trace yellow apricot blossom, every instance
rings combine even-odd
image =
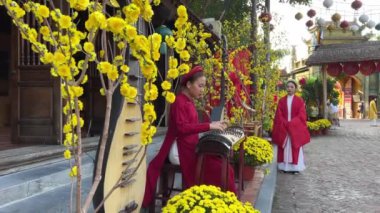
[[[165,82],[164,80],[161,84],[162,89],[166,90],[170,90],[172,85],[171,84],[170,82],[165,80]]]
[[[67,149],[64,151],[64,158],[68,160],[71,159],[71,151]]]

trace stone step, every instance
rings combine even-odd
[[[0,151],[0,176],[3,175],[28,169],[32,166],[41,166],[53,159],[62,159],[65,147],[61,145],[34,145],[36,146],[31,146],[14,149]],[[94,150],[96,149],[98,145],[99,137],[92,137],[88,138],[84,138],[82,146],[84,152]]]
[[[70,211],[70,200],[71,184],[66,184],[49,191],[32,196],[0,207],[0,213],[60,213],[75,212],[75,196],[73,199],[72,211]],[[82,206],[83,204],[92,184],[92,177],[87,177],[83,179],[82,186]],[[88,212],[94,212],[94,209],[91,203]],[[75,192],[75,186],[74,189]]]
[[[1,176],[0,177],[0,208],[15,202],[47,192],[71,183],[69,175],[70,167],[70,163],[61,156],[60,160],[50,161],[45,161],[45,163],[50,162],[50,164],[35,167],[18,172]],[[94,161],[96,152],[92,151],[82,155],[82,178],[92,177]]]

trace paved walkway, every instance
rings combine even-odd
[[[305,146],[305,161],[307,168],[305,171],[298,175],[278,173],[277,180],[276,192],[273,205],[273,213],[328,213],[332,212],[365,213],[380,213],[380,127],[369,127],[369,120],[346,120],[341,122],[341,126],[334,130],[329,130],[329,135],[313,137],[310,143]]]

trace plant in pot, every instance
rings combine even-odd
[[[255,136],[248,136],[244,141],[244,159],[243,180],[249,180],[253,178],[255,167],[261,166],[272,162],[273,158],[273,150],[272,146],[268,141],[263,138]],[[239,152],[240,143],[234,145],[234,159],[237,163],[239,156],[238,150]]]
[[[239,200],[233,192],[224,192],[218,187],[210,185],[196,185],[176,195],[170,199],[167,204],[162,210],[163,213],[191,212],[240,212],[259,213],[259,211],[253,208],[249,202],[243,203]]]

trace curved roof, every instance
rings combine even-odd
[[[317,46],[312,54],[306,61],[306,65],[310,66],[326,64],[330,63],[353,62],[367,61],[376,60],[380,60],[380,41],[366,41],[364,42],[360,42],[340,44],[335,44],[323,45]]]

